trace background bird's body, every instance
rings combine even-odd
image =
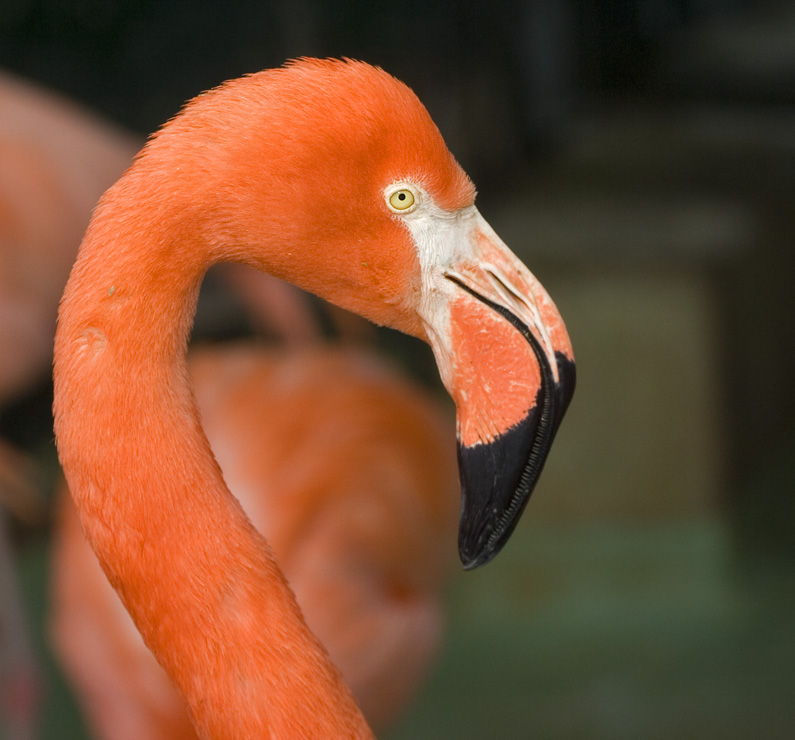
[[[449,544],[455,532],[457,483],[451,432],[436,404],[369,354],[351,349],[315,347],[274,352],[251,344],[192,352],[190,368],[203,426],[229,486],[257,527],[267,537],[310,626],[340,668],[369,721],[377,728],[386,725],[412,696],[433,657],[441,629],[440,590],[451,562]],[[84,539],[71,500],[61,499],[54,557],[54,609],[52,617],[56,646],[96,736],[104,740],[195,738],[182,700],[144,645]]]
[[[50,363],[58,302],[92,210],[103,191],[115,181],[131,161],[140,141],[72,104],[9,75],[0,72],[0,250],[0,361],[0,400],[4,400],[46,376]]]
[[[44,382],[50,372],[58,304],[93,207],[104,190],[114,182],[129,164],[140,143],[134,137],[59,97],[0,71],[0,349],[0,408]],[[41,511],[30,462],[7,442],[0,438],[0,500],[22,520],[30,521]]]
[[[127,168],[139,144],[132,136],[61,98],[4,72],[0,72],[0,418],[7,406],[44,386],[50,373],[58,303],[93,207],[101,194]],[[37,721],[37,703],[43,692],[38,684],[40,675],[29,640],[25,605],[17,593],[11,548],[4,541],[0,547],[0,616],[0,724],[11,739],[35,737]],[[45,498],[41,490],[42,474],[35,461],[18,445],[13,424],[5,423],[0,434],[0,529],[5,530],[4,509],[28,526],[40,525],[45,518]]]

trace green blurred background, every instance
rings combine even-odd
[[[59,91],[143,136],[176,112],[185,99],[224,80],[302,55],[355,57],[379,64],[414,87],[433,115],[452,149],[478,186],[481,212],[548,288],[568,325],[578,361],[578,389],[535,495],[511,543],[493,565],[453,579],[443,655],[414,708],[387,739],[470,738],[613,740],[644,738],[792,738],[795,734],[795,354],[793,347],[795,254],[795,8],[792,3],[731,0],[607,0],[336,2],[289,0],[282,2],[4,0],[0,9],[0,66]],[[39,736],[44,740],[87,738],[74,704],[51,661],[42,626],[46,611],[48,526],[28,527],[11,521],[14,553],[38,655],[48,674]],[[56,475],[47,382],[1,411],[0,432],[37,455],[50,486]],[[384,331],[379,340],[387,354],[429,384],[435,373],[429,352]],[[224,332],[200,315],[197,333]]]

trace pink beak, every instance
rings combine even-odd
[[[575,367],[572,349],[563,321],[546,291],[479,215],[468,226],[467,240],[470,246],[458,261],[443,271],[444,278],[455,286],[448,296],[449,318],[443,376],[457,407],[458,452],[462,497],[458,552],[466,570],[488,563],[508,541],[537,482],[575,387]]]

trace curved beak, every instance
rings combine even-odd
[[[553,441],[575,388],[575,367],[571,344],[560,314],[542,286],[474,209],[461,224],[466,245],[446,266],[437,268],[448,289],[437,288],[446,298],[443,320],[435,319],[429,335],[443,379],[456,404],[458,453],[462,495],[458,550],[465,569],[472,569],[491,561],[509,539],[538,480]]]

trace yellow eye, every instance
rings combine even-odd
[[[402,188],[397,190],[390,195],[388,200],[389,204],[395,211],[404,212],[411,208],[415,203],[415,196],[411,191],[405,188]]]

